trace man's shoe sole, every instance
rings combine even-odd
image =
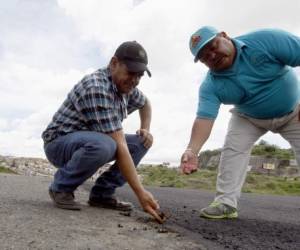
[[[215,215],[211,215],[204,213],[206,212],[201,211],[200,216],[201,217],[207,218],[210,219],[234,219],[238,218],[238,213],[236,212],[229,214]]]
[[[49,190],[49,195],[52,200],[54,205],[59,208],[69,210],[77,210],[77,211],[81,210],[81,206],[78,204],[65,204],[59,203],[56,201],[55,200],[51,190]]]
[[[114,206],[103,204],[89,200],[88,202],[89,206],[93,207],[97,207],[102,208],[115,210],[127,212],[129,212],[133,210],[133,207],[132,206],[124,207],[120,207]]]

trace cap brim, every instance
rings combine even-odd
[[[146,71],[149,77],[151,77],[151,73],[148,68],[146,64],[138,62],[128,61],[130,60],[125,60],[123,61],[127,67],[128,71],[131,72],[137,73]]]
[[[203,43],[201,45],[198,49],[198,51],[194,59],[195,64],[199,59],[198,56],[202,48],[203,49],[205,46],[206,45],[218,35],[216,34],[214,35],[210,38],[208,39]]]

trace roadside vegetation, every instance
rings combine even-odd
[[[258,144],[254,145],[254,146],[252,150],[251,155],[259,156],[263,156],[267,158],[276,158],[282,160],[286,160],[295,159],[294,153],[292,149],[283,149],[279,147],[276,145],[270,144],[264,140],[261,140]],[[209,159],[210,157],[218,155],[221,153],[221,149],[217,149],[213,150],[206,150],[202,152],[201,151],[200,157],[205,160],[205,159]]]
[[[167,187],[171,187],[193,189],[201,189],[215,191],[215,187],[217,172],[214,170],[201,169],[190,175],[184,175],[176,168],[169,168],[161,165],[155,166],[149,165],[145,165],[142,167],[138,168],[138,172],[142,177],[143,184],[148,186]],[[285,195],[300,195],[300,177],[291,178],[271,176],[249,172],[246,179],[242,192],[251,193]]]
[[[266,140],[261,140],[258,144],[253,147],[251,154],[254,155],[259,155],[269,157],[275,157],[279,159],[285,159],[289,160],[290,159],[295,159],[294,154],[292,149],[282,149],[276,145],[272,145],[265,141]]]
[[[16,174],[17,174],[17,173],[7,168],[0,166],[0,173],[1,173]]]
[[[145,165],[138,169],[138,173],[142,176],[143,184],[150,186],[169,187],[196,189],[201,189],[215,191],[216,178],[217,174],[216,166],[213,168],[203,168],[190,175],[182,175],[177,168],[169,168],[162,165]],[[287,195],[300,195],[300,177],[284,177],[248,172],[242,191],[248,193],[268,194]],[[275,158],[283,160],[295,159],[292,149],[282,149],[275,145],[272,145],[262,139],[260,142],[253,147],[251,155],[256,155],[263,156],[267,158]],[[220,149],[208,150],[201,153],[200,158],[205,161],[211,157],[220,154]]]

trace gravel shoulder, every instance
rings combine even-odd
[[[83,209],[80,211],[71,211],[59,209],[54,207],[48,196],[48,186],[51,180],[49,177],[40,177],[0,174],[0,235],[1,249],[104,249],[108,250],[117,249],[129,250],[144,249],[144,250],[157,249],[184,250],[205,249],[202,245],[165,226],[158,225],[146,214],[136,209],[130,215],[107,209],[94,208],[90,207],[86,204],[88,197],[88,192],[86,188],[79,188],[75,193],[77,200],[83,204]]]

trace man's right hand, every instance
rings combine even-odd
[[[182,173],[186,174],[190,174],[196,171],[197,171],[198,167],[198,158],[197,154],[196,154],[189,149],[185,151],[182,156],[181,159],[180,170],[181,168]]]
[[[163,218],[161,218],[158,212],[159,208],[159,204],[158,204],[157,200],[154,199],[153,195],[149,192],[145,190],[143,190],[143,192],[137,195],[140,203],[145,212],[146,212],[153,216],[155,220],[159,222],[159,223],[163,223],[164,222]]]

